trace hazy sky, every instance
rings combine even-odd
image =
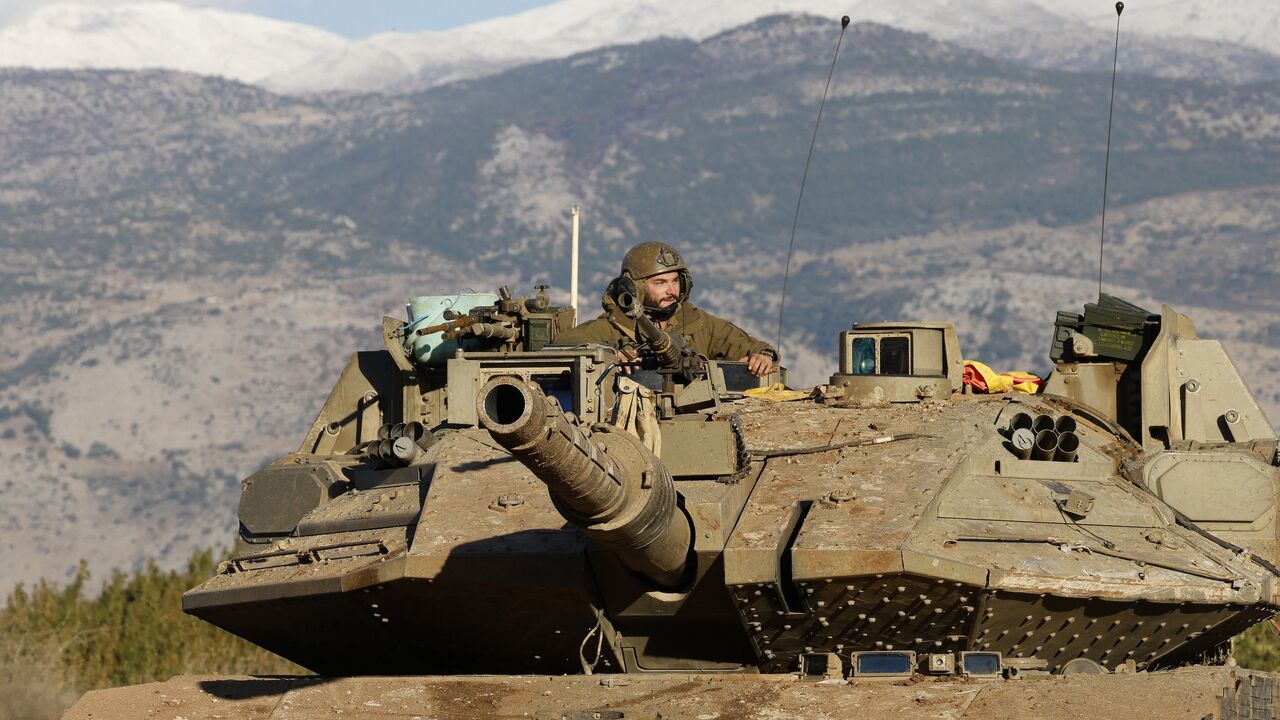
[[[358,38],[382,31],[409,31],[442,30],[489,18],[512,14],[548,3],[553,0],[364,0],[360,3],[349,0],[173,0],[185,5],[220,8],[316,26],[347,37]],[[16,21],[39,8],[68,0],[0,0],[0,26]],[[82,4],[117,5],[156,0],[69,0]]]

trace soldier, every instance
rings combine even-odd
[[[730,322],[694,307],[688,300],[692,285],[691,277],[679,253],[669,245],[661,242],[646,242],[635,246],[624,257],[620,275],[605,292],[602,302],[605,312],[596,319],[559,334],[554,344],[561,346],[594,343],[608,344],[618,349],[620,358],[633,360],[636,341],[635,322],[627,317],[616,307],[613,297],[619,283],[629,279],[643,299],[644,311],[659,328],[682,335],[688,347],[712,360],[737,360],[746,362],[750,371],[757,376],[767,375],[778,361],[778,353],[768,344],[752,337]]]

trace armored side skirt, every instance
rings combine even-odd
[[[739,585],[731,590],[766,672],[785,672],[797,668],[803,652],[829,652],[846,656],[852,651],[900,650],[921,653],[973,651],[999,652],[1010,658],[1040,658],[1054,672],[1073,659],[1084,658],[1111,669],[1132,660],[1139,669],[1160,669],[1208,659],[1235,635],[1271,615],[1275,609],[1266,604],[1165,602],[1146,600],[1114,600],[998,590],[903,573],[801,581],[795,598],[786,598],[770,583]]]

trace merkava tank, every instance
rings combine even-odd
[[[408,321],[384,319],[385,348],[354,354],[300,447],[243,481],[238,549],[217,575],[183,596],[184,610],[325,676],[393,675],[658,673],[789,674],[833,680],[907,676],[1022,677],[1038,674],[1140,672],[1227,661],[1231,637],[1277,612],[1277,436],[1218,342],[1198,337],[1190,320],[1167,306],[1156,314],[1108,296],[1046,324],[1053,369],[1036,394],[971,393],[955,329],[947,323],[856,324],[839,336],[839,370],[810,393],[783,393],[778,374],[756,379],[739,363],[707,361],[647,321],[631,297],[618,299],[635,317],[645,354],[628,364],[603,346],[557,347],[555,334],[573,322],[572,310],[503,291],[439,313],[451,300],[419,299]]]
[[[300,446],[243,481],[238,547],[213,577],[184,595],[183,609],[318,673],[315,677],[217,678],[179,676],[167,682],[87,694],[65,717],[102,719],[179,714],[184,718],[409,717],[604,719],[710,717],[1273,717],[1280,709],[1279,676],[1237,668],[1229,654],[1232,637],[1278,611],[1276,435],[1218,342],[1198,337],[1189,319],[1165,305],[1157,314],[1107,296],[1045,324],[1053,368],[1034,394],[973,392],[955,330],[947,322],[855,324],[838,336],[839,369],[811,392],[784,391],[785,369],[757,379],[740,363],[708,361],[648,322],[630,294],[609,298],[636,320],[640,359],[622,364],[612,347],[555,345],[574,311],[506,291],[414,299],[406,320],[383,318],[384,348],[354,353]]]

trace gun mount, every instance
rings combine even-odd
[[[560,412],[558,404],[548,399],[538,386],[514,378],[500,377],[490,380],[478,394],[476,402],[479,418],[494,440],[509,451],[549,487],[553,501],[564,518],[583,531],[589,539],[613,550],[626,565],[665,589],[677,589],[681,584],[690,547],[689,523],[676,506],[675,482],[663,464],[632,435],[606,424],[597,426],[600,432],[590,436]]]
[[[391,317],[384,318],[384,330],[388,343],[398,343],[410,361],[423,368],[440,366],[458,350],[483,351],[536,351],[549,343],[559,329],[572,326],[574,317],[572,308],[552,306],[546,293],[547,285],[538,285],[534,297],[513,297],[511,290],[503,285],[496,294],[467,292],[449,296],[426,296],[413,298],[406,307],[410,319],[403,324]]]

